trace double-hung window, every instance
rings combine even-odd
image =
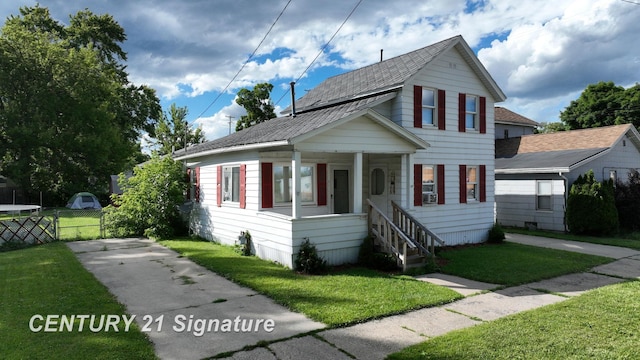
[[[549,180],[537,180],[537,202],[536,204],[537,210],[552,210],[552,182]]]
[[[422,125],[436,125],[436,94],[435,90],[427,88],[422,88]]]
[[[474,130],[477,129],[478,109],[478,97],[471,95],[466,95],[465,106],[465,125],[466,129],[470,129]]]
[[[240,202],[240,166],[224,166],[223,169],[223,183],[222,181],[223,202]]]
[[[477,200],[478,192],[478,174],[476,166],[467,166],[466,171],[466,191],[467,201],[472,200]]]
[[[436,178],[435,169],[434,165],[422,165],[422,204],[433,204],[437,203],[437,197]]]
[[[273,169],[273,203],[282,205],[291,203],[293,198],[293,186],[292,173],[293,173],[291,165],[279,164],[274,164]],[[300,168],[300,195],[302,203],[313,203],[315,200],[315,184],[314,167],[311,165],[302,165]]]

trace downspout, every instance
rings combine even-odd
[[[568,185],[568,178],[564,176],[562,172],[559,172],[559,176],[564,180],[564,192],[563,199],[564,197],[563,212],[563,219],[564,231],[568,233],[568,230],[566,220],[566,210],[568,199],[568,190],[569,192]]]

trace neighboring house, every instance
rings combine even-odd
[[[548,230],[566,231],[565,220],[566,200],[571,186],[578,176],[592,169],[597,180],[611,179],[625,182],[631,170],[640,168],[640,135],[632,124],[523,136],[519,138],[496,140],[496,188],[495,193],[497,222],[506,226],[529,227]]]
[[[526,135],[534,134],[535,130],[540,124],[536,122],[512,111],[502,107],[496,106],[495,109],[495,139],[505,139],[519,137]]]
[[[228,244],[236,243],[241,232],[248,230],[252,237],[252,247],[255,254],[291,267],[301,243],[307,238],[316,246],[320,255],[331,264],[355,262],[364,237],[373,232],[381,236],[399,236],[389,220],[394,214],[415,227],[404,235],[415,240],[414,230],[427,228],[448,245],[483,242],[494,221],[494,103],[505,100],[505,96],[461,36],[457,36],[418,50],[327,79],[295,102],[293,115],[269,120],[225,137],[177,151],[174,158],[185,162],[193,175],[195,202],[191,216],[191,228],[194,233],[208,239]]]

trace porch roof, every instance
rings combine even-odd
[[[426,148],[430,145],[415,135],[372,110],[371,107],[387,101],[395,97],[397,92],[389,92],[330,107],[302,113],[294,117],[290,116],[275,118],[253,126],[225,137],[193,146],[177,151],[173,155],[174,159],[181,160],[199,157],[217,153],[291,145],[335,127],[358,117],[364,116],[381,125],[391,132],[396,134],[413,144],[417,148]]]

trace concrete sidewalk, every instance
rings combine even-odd
[[[383,359],[388,355],[409,346],[449,332],[524,311],[559,302],[595,288],[620,282],[627,278],[640,278],[640,252],[628,249],[512,234],[508,234],[508,241],[611,257],[619,260],[594,268],[590,272],[567,275],[526,285],[502,289],[500,285],[482,283],[443,274],[433,274],[417,277],[421,280],[448,287],[464,295],[464,299],[438,307],[409,312],[344,328],[321,330],[324,326],[274,304],[271,300],[252,291],[235,285],[152,241],[140,239],[109,240],[69,243],[70,247],[86,267],[115,294],[131,314],[139,315],[136,319],[142,327],[140,316],[151,315],[154,320],[163,315],[167,322],[179,315],[193,315],[197,319],[270,318],[276,320],[276,329],[270,333],[263,331],[245,334],[231,333],[208,333],[199,338],[189,331],[177,332],[165,325],[162,331],[152,331],[148,334],[156,347],[156,352],[161,359],[192,359],[210,357],[228,351],[236,351],[263,341],[272,342],[266,346],[234,353],[231,359]]]

